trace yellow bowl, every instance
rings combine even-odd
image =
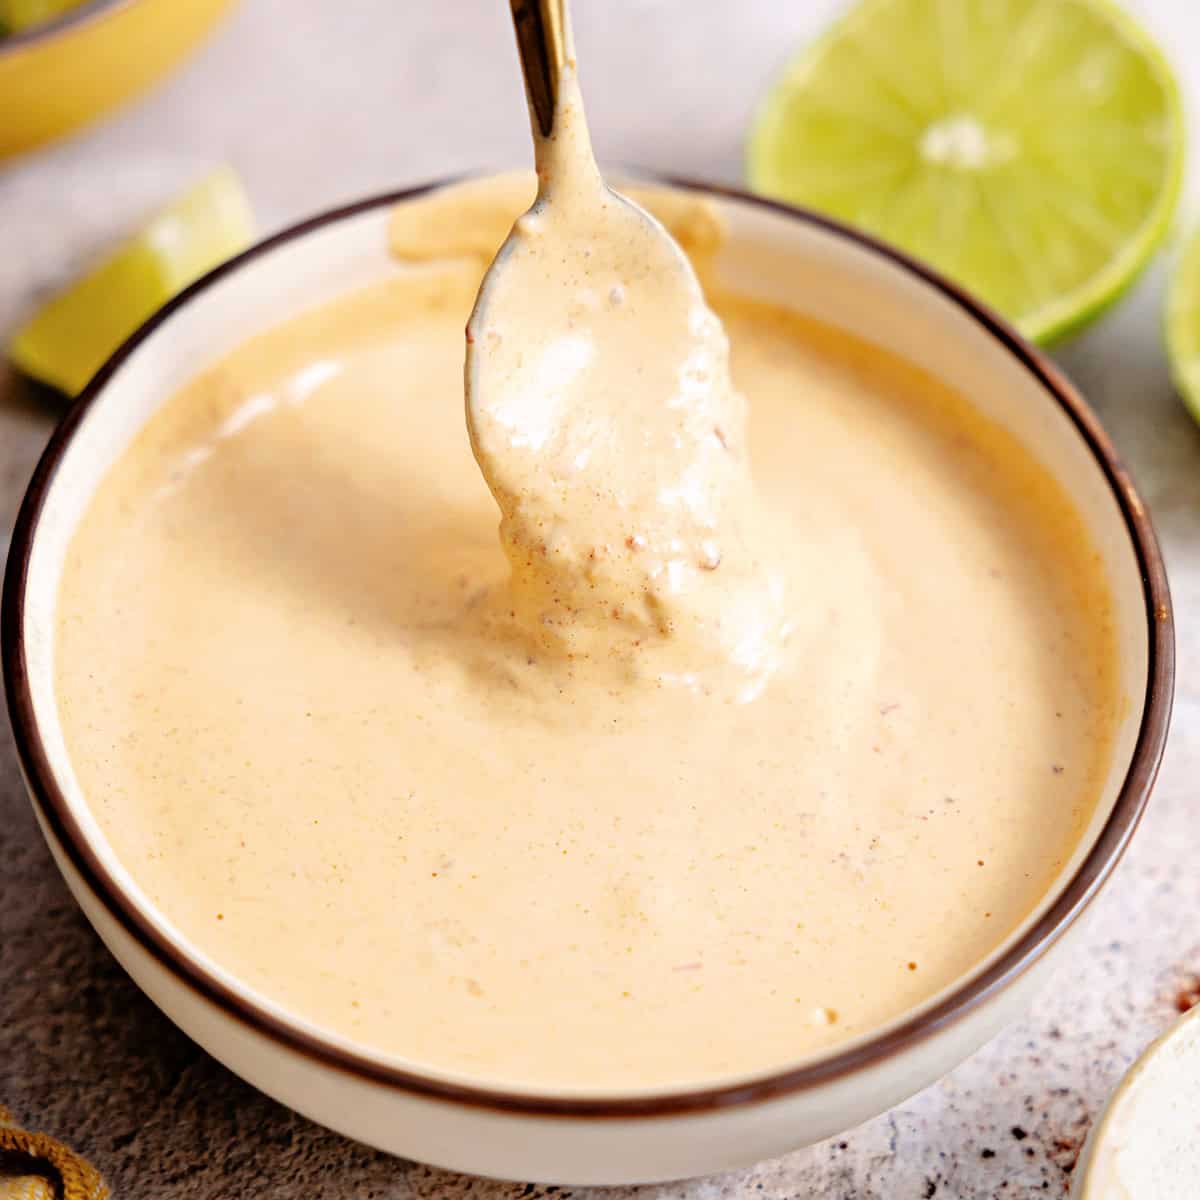
[[[234,0],[92,0],[48,23],[0,39],[0,158],[40,145],[90,123],[161,78],[196,45]]]

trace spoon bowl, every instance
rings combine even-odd
[[[502,511],[501,539],[513,567],[511,611],[535,646],[568,661],[616,659],[628,675],[710,688],[722,657],[745,659],[732,687],[743,699],[755,694],[786,635],[777,588],[752,545],[758,524],[745,451],[745,406],[730,380],[728,342],[687,257],[659,221],[606,186],[595,163],[578,85],[565,0],[512,0],[535,148],[539,192],[532,208],[517,220],[482,283],[468,327],[465,375],[467,422],[475,457]]]
[[[698,348],[722,360],[728,350],[708,311],[692,265],[664,227],[639,206],[608,188],[595,163],[578,81],[566,0],[512,0],[512,12],[527,94],[539,188],[532,208],[518,219],[484,277],[468,327],[465,375],[467,420],[475,455],[503,509],[529,485],[531,456],[547,460],[553,487],[568,486],[586,474],[596,489],[621,503],[636,489],[630,454],[653,440],[653,408],[643,398],[681,401],[678,373]]]

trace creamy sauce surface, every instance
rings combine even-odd
[[[73,540],[61,588],[56,656],[59,705],[75,773],[119,859],[181,933],[246,983],[317,1024],[426,1069],[512,1087],[596,1092],[685,1086],[779,1067],[881,1026],[968,973],[1037,906],[1074,850],[1098,796],[1115,710],[1110,613],[1101,567],[1063,493],[1014,441],[929,375],[851,336],[708,287],[732,346],[732,382],[748,404],[747,452],[788,631],[787,651],[748,701],[738,693],[588,669],[563,656],[536,653],[493,604],[510,584],[512,561],[496,538],[497,507],[470,452],[462,410],[463,330],[484,266],[522,206],[497,185],[479,184],[396,210],[393,247],[413,264],[396,277],[254,338],[173,397],[109,474]],[[716,236],[709,213],[668,193],[653,206],[700,258]]]

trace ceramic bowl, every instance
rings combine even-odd
[[[1173,684],[1173,627],[1163,563],[1144,506],[1093,413],[1051,365],[1007,326],[959,290],[901,254],[818,216],[738,193],[678,183],[711,198],[728,230],[715,269],[728,287],[820,317],[900,352],[959,387],[987,414],[1008,428],[1057,476],[1082,515],[1113,586],[1124,709],[1102,798],[1084,839],[1045,903],[974,971],[910,1014],[829,1053],[696,1090],[618,1096],[495,1090],[401,1067],[298,1019],[232,977],[172,928],[116,860],[73,777],[56,711],[52,661],[57,587],[69,539],[101,478],[147,420],[189,378],[249,336],[348,290],[403,270],[387,253],[387,214],[417,192],[381,196],[317,217],[264,242],[203,278],[152,319],[106,365],[63,421],[35,473],[15,530],[6,579],[3,613],[3,662],[12,721],[33,804],[54,857],[90,921],[136,982],[175,1022],[217,1058],[257,1087],[325,1125],[397,1154],[482,1175],[576,1184],[651,1181],[708,1173],[767,1158],[846,1130],[906,1098],[943,1075],[1020,1014],[1068,949],[1083,913],[1117,864],[1146,804],[1166,736]]]
[[[151,85],[178,63],[196,45],[234,0],[89,0],[58,18],[0,40],[0,159],[54,139],[92,121]]]
[[[1145,1050],[1122,1080],[1090,1133],[1073,1174],[1072,1200],[1182,1200],[1200,1191],[1200,1004],[1181,1016]]]

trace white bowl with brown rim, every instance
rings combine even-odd
[[[982,412],[1008,429],[1054,474],[1082,517],[1112,586],[1124,707],[1103,792],[1085,836],[1044,903],[973,971],[904,1017],[821,1056],[703,1089],[623,1096],[501,1091],[406,1069],[297,1018],[230,975],[172,928],[117,860],[73,776],[59,720],[53,684],[55,605],[68,542],[104,474],[150,418],[186,381],[247,337],[395,270],[386,234],[391,209],[429,188],[380,196],[314,218],[265,241],[199,281],[147,323],[106,365],[61,423],[37,469],[16,525],[5,581],[2,633],[4,677],[17,746],[37,818],[66,881],[98,933],[141,988],[188,1034],[236,1073],[284,1103],[329,1127],[396,1154],[487,1176],[583,1184],[640,1182],[703,1174],[753,1162],[831,1136],[878,1114],[939,1078],[1022,1013],[1077,937],[1083,914],[1118,862],[1147,803],[1165,741],[1173,689],[1173,628],[1164,566],[1145,508],[1095,416],[1066,380],[1007,325],[948,282],[893,250],[815,215],[731,191],[678,183],[711,199],[728,230],[715,267],[722,282],[744,294],[814,315],[899,353],[968,394]]]

